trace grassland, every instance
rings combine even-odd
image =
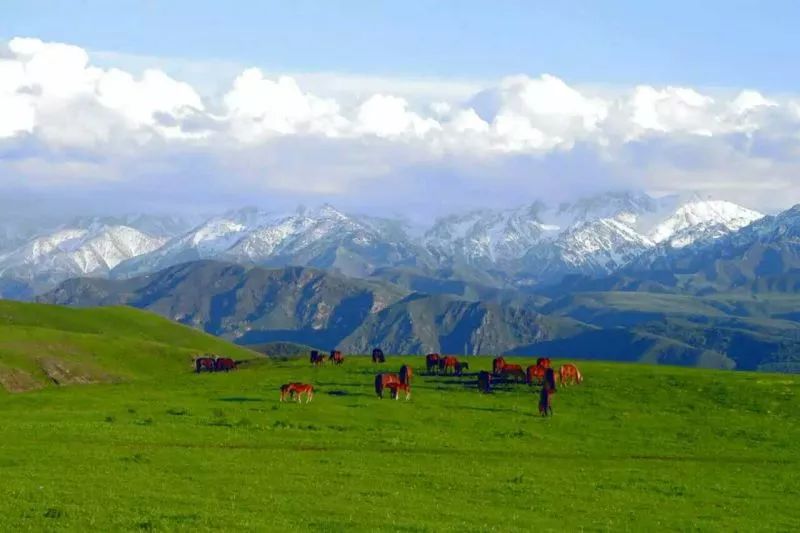
[[[323,531],[386,530],[404,531],[659,530],[797,530],[800,516],[800,430],[800,379],[795,376],[728,372],[592,362],[580,364],[586,378],[584,385],[560,390],[554,399],[555,417],[543,420],[536,415],[536,393],[524,385],[504,387],[489,395],[478,394],[469,379],[417,376],[411,401],[377,400],[371,387],[375,366],[366,358],[349,357],[343,367],[311,368],[304,359],[260,360],[229,374],[191,374],[179,349],[171,355],[157,351],[156,360],[177,359],[153,375],[151,365],[123,383],[49,387],[26,393],[0,395],[0,530],[180,530]],[[314,382],[319,392],[310,404],[279,404],[277,387],[290,380]],[[421,372],[422,358],[391,357],[381,368],[394,369],[405,361]],[[490,367],[490,358],[471,358],[472,369]],[[105,355],[105,369],[114,355]]]

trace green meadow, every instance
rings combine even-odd
[[[524,385],[501,385],[491,394],[478,394],[474,377],[425,376],[423,357],[389,356],[384,365],[375,365],[366,357],[348,357],[342,367],[311,368],[306,358],[267,358],[143,312],[127,309],[78,310],[0,302],[0,507],[0,530],[267,531],[474,531],[653,530],[790,531],[800,528],[800,376],[576,361],[586,378],[582,385],[560,388],[554,398],[554,417],[543,420],[537,413],[537,390]],[[372,387],[375,371],[397,370],[405,362],[416,370],[411,401],[378,400]],[[193,374],[192,356],[211,351],[247,361],[232,373]],[[306,381],[318,389],[311,404],[278,403],[278,386],[289,381]],[[491,368],[491,357],[470,357],[471,371]]]

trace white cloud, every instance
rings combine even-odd
[[[643,85],[602,91],[570,84],[552,74],[509,76],[489,85],[366,77],[326,74],[274,75],[255,68],[243,68],[219,94],[209,95],[157,68],[141,68],[136,75],[121,68],[92,65],[91,55],[77,46],[16,38],[0,50],[0,150],[11,145],[13,156],[0,157],[0,184],[27,179],[27,184],[95,180],[104,175],[121,183],[162,175],[204,174],[209,184],[215,171],[227,190],[237,187],[343,195],[367,183],[436,169],[435,177],[486,169],[487,183],[513,175],[518,188],[529,181],[534,190],[557,175],[561,187],[586,187],[586,183],[636,181],[635,186],[682,189],[694,186],[716,190],[726,187],[722,175],[734,190],[754,190],[769,182],[794,191],[795,162],[800,149],[800,99],[771,96],[749,89],[726,92],[687,87]],[[753,179],[761,172],[769,179]]]

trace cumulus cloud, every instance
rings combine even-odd
[[[627,186],[641,189],[731,191],[757,199],[767,184],[777,185],[794,194],[800,126],[800,98],[767,96],[755,90],[711,91],[691,87],[643,85],[600,93],[568,82],[552,74],[507,76],[463,98],[453,87],[425,101],[391,93],[391,83],[368,85],[382,89],[370,95],[351,86],[349,96],[342,96],[344,84],[331,83],[332,92],[307,90],[294,76],[264,74],[259,68],[244,68],[218,96],[210,96],[156,68],[146,68],[136,75],[119,68],[93,66],[90,53],[77,46],[17,37],[0,47],[0,186],[35,188],[103,182],[117,183],[117,191],[142,191],[156,183],[164,194],[172,187],[176,194],[192,185],[211,197],[247,197],[256,191],[266,198],[288,195],[332,195],[352,199],[369,190],[369,202],[378,202],[376,191],[406,190],[404,201],[413,202],[431,190],[473,194],[476,205],[490,197],[531,198],[546,194],[582,194],[588,190]],[[387,204],[399,198],[387,194]]]

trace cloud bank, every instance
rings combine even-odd
[[[258,68],[245,68],[221,94],[210,96],[156,68],[138,74],[93,65],[88,52],[76,46],[18,37],[0,46],[0,193],[7,197],[41,194],[109,208],[219,207],[245,202],[284,204],[328,200],[352,209],[435,212],[485,205],[516,204],[544,197],[560,200],[608,189],[632,188],[657,192],[693,191],[727,197],[761,209],[780,207],[799,200],[800,99],[791,95],[765,95],[751,89],[705,91],[699,88],[645,85],[601,90],[571,85],[552,74],[508,76],[461,100],[431,97],[430,101],[409,100],[388,90],[349,97],[309,92],[294,77],[268,75]]]

